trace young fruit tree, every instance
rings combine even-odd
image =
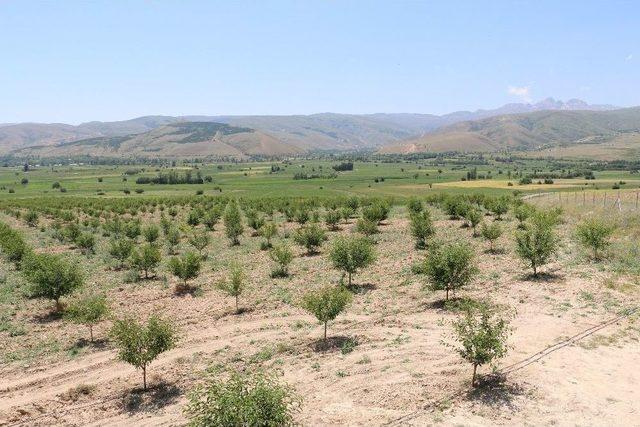
[[[277,236],[277,227],[275,223],[271,222],[267,222],[259,229],[259,234],[266,239],[262,246],[265,249],[271,249],[272,245],[271,239]]]
[[[161,258],[160,251],[156,245],[148,243],[140,248],[132,252],[130,259],[130,263],[133,268],[144,273],[144,279],[150,279],[149,272],[153,273],[156,267],[160,264]]]
[[[305,247],[309,256],[317,253],[318,249],[327,238],[324,230],[316,223],[312,223],[301,227],[296,231],[293,237],[295,242],[301,246]]]
[[[481,226],[480,232],[483,238],[489,241],[490,246],[489,251],[494,254],[494,242],[500,238],[503,233],[502,227],[496,222],[494,221],[490,223],[483,222]]]
[[[226,236],[230,239],[232,245],[239,245],[239,238],[242,234],[244,230],[242,219],[239,207],[235,201],[230,201],[227,205],[224,212],[223,221],[224,223]]]
[[[245,274],[240,266],[234,265],[230,271],[230,275],[228,280],[223,280],[217,284],[218,289],[235,298],[236,315],[241,313],[239,306],[239,297],[242,293],[244,289],[244,280]]]
[[[435,228],[433,224],[429,210],[425,209],[418,212],[411,212],[410,217],[410,225],[411,233],[416,240],[416,244],[415,245],[416,249],[425,249],[427,245],[427,240],[435,234]]]
[[[188,402],[184,411],[189,421],[189,426],[196,427],[227,426],[281,426],[286,427],[295,425],[294,414],[300,410],[301,400],[290,387],[277,381],[275,377],[261,372],[251,373],[245,373],[233,372],[227,380],[223,379],[218,376],[210,376],[203,384],[196,386],[188,396]]]
[[[142,234],[146,242],[150,243],[154,243],[159,237],[160,233],[159,227],[154,224],[152,224],[142,229]]]
[[[476,387],[477,368],[485,364],[492,364],[498,359],[504,357],[507,351],[507,339],[510,333],[509,322],[504,318],[497,315],[484,306],[480,306],[480,308],[468,309],[465,313],[452,323],[454,331],[454,337],[458,343],[456,350],[462,358],[473,365],[472,387]]]
[[[180,243],[181,236],[180,232],[177,227],[171,226],[166,233],[165,240],[168,250],[169,254],[174,254],[176,246]]]
[[[501,220],[503,215],[507,213],[509,209],[509,201],[507,197],[501,196],[488,201],[488,208],[494,215],[496,220]]]
[[[432,250],[427,256],[425,262],[423,271],[428,276],[432,290],[446,290],[446,295],[445,300],[449,300],[449,291],[459,289],[471,283],[479,271],[475,264],[473,250],[468,244],[462,243],[445,244]]]
[[[352,236],[350,237],[339,237],[334,241],[329,254],[329,257],[335,269],[343,271],[348,274],[348,286],[351,287],[352,283],[352,275],[360,269],[367,267],[375,261],[375,253],[373,245],[369,239],[365,237]]]
[[[44,297],[55,301],[56,311],[60,312],[62,308],[60,304],[60,298],[70,294],[83,285],[83,276],[79,270],[77,263],[71,263],[67,261],[59,256],[51,254],[39,254],[31,253],[22,261],[22,270],[25,277],[32,287],[31,292],[34,297]]]
[[[204,230],[200,232],[195,231],[189,239],[189,244],[195,248],[202,259],[207,258],[203,254],[203,252],[210,243],[210,237],[207,231]]]
[[[472,207],[465,212],[464,218],[466,219],[473,231],[473,236],[476,237],[477,235],[477,228],[478,224],[482,221],[482,212],[478,208]]]
[[[371,236],[378,233],[377,223],[373,221],[370,221],[364,218],[359,218],[356,223],[356,228],[355,226],[356,231],[366,236]]]
[[[325,223],[328,227],[330,230],[334,231],[338,230],[338,224],[341,218],[340,212],[334,209],[330,209],[332,210],[328,210],[325,214]]]
[[[87,294],[79,297],[72,301],[64,311],[64,317],[68,320],[75,323],[84,325],[88,327],[90,334],[90,342],[94,341],[93,327],[107,316],[109,309],[105,294]]]
[[[302,307],[316,317],[320,322],[324,324],[324,332],[323,339],[326,344],[327,338],[327,326],[328,322],[334,320],[346,307],[352,301],[352,293],[342,287],[326,286],[318,290],[310,292],[304,295],[302,302]]]
[[[203,223],[208,230],[213,231],[220,218],[220,211],[216,209],[210,211],[205,214],[203,219]]]
[[[270,276],[274,278],[279,277],[286,277],[289,275],[288,266],[292,261],[294,256],[292,250],[285,244],[278,244],[273,247],[269,253],[272,260],[276,263],[276,267],[272,271]]]
[[[610,244],[610,238],[616,228],[615,225],[606,222],[605,220],[597,218],[591,218],[585,220],[579,224],[576,229],[576,237],[581,244],[593,251],[593,259],[599,260],[603,252]]]
[[[526,225],[524,229],[516,233],[516,252],[519,257],[530,265],[533,271],[533,276],[538,277],[538,267],[546,264],[555,253],[558,246],[557,238],[553,228],[553,223],[545,220],[536,220]]]
[[[124,267],[126,261],[130,256],[133,250],[133,243],[131,240],[124,238],[115,238],[111,240],[109,248],[109,254],[119,262],[119,268]]]
[[[20,268],[21,261],[29,254],[31,253],[31,249],[24,239],[22,233],[13,229],[8,225],[0,221],[0,248],[8,260],[14,263],[17,268]]]
[[[176,292],[180,293],[186,291],[188,288],[188,280],[197,278],[200,272],[201,264],[201,256],[193,252],[188,252],[180,257],[174,257],[169,260],[168,266],[169,270],[173,275],[182,280],[182,284],[176,287]]]
[[[143,373],[143,390],[147,389],[146,373],[148,365],[162,353],[173,348],[177,340],[177,333],[175,328],[171,322],[163,319],[153,314],[145,324],[137,322],[135,319],[128,317],[121,319],[115,320],[111,330],[111,335],[118,350],[118,358],[123,361],[132,365],[136,368],[141,369]]]
[[[77,237],[75,242],[77,246],[83,254],[88,255],[94,253],[95,243],[95,235],[89,232],[84,232]]]

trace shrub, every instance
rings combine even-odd
[[[301,246],[305,247],[309,255],[317,253],[318,249],[327,238],[325,232],[321,227],[314,223],[303,226],[298,229],[294,235],[294,241]]]
[[[183,281],[183,288],[177,287],[176,291],[186,290],[188,288],[187,283],[188,280],[197,278],[200,272],[201,264],[201,256],[198,255],[192,252],[188,252],[180,257],[174,257],[169,260],[168,267],[170,272],[179,279]]]
[[[153,244],[148,243],[143,245],[138,249],[134,250],[131,255],[130,260],[131,266],[138,271],[143,271],[145,280],[149,278],[149,273],[154,271],[156,267],[160,264],[161,256],[159,249]]]
[[[502,227],[495,221],[490,223],[482,223],[480,232],[482,237],[489,241],[490,247],[490,252],[494,253],[494,243],[503,233]]]
[[[279,244],[274,246],[273,247],[269,254],[271,258],[277,265],[272,271],[271,274],[272,277],[286,277],[289,275],[288,268],[293,259],[293,253],[289,247],[285,244]]]
[[[472,388],[476,385],[477,368],[487,363],[492,364],[495,360],[504,357],[508,348],[506,342],[510,332],[508,320],[497,316],[485,307],[480,306],[476,308],[466,310],[460,318],[453,322],[454,334],[459,346],[455,349],[462,358],[473,365]]]
[[[327,335],[327,326],[328,322],[335,319],[346,307],[352,301],[352,296],[349,291],[341,287],[330,286],[326,286],[318,290],[309,292],[304,295],[302,303],[303,308],[314,315],[320,322],[324,324],[324,332],[323,339],[326,343]]]
[[[23,260],[23,273],[25,277],[32,286],[31,291],[32,296],[51,299],[55,301],[57,311],[61,311],[60,298],[69,294],[83,285],[83,277],[78,268],[78,263],[70,263],[57,255],[47,254],[39,254],[31,253]]]
[[[291,426],[295,425],[293,416],[295,412],[299,410],[301,400],[290,387],[281,384],[272,376],[261,373],[250,374],[234,372],[226,381],[212,377],[203,384],[196,386],[188,397],[188,403],[185,408],[185,413],[189,421],[189,425],[195,427],[257,426]]]
[[[129,258],[132,252],[133,248],[133,243],[130,239],[114,238],[110,241],[109,254],[117,260],[121,269],[124,265],[125,261]]]
[[[478,270],[474,262],[474,252],[466,243],[453,243],[451,244],[445,244],[431,251],[427,256],[425,262],[424,271],[430,281],[432,290],[446,290],[446,299],[448,301],[449,291],[461,288],[469,284],[477,274]]]
[[[334,267],[347,273],[348,275],[348,286],[351,287],[352,283],[352,274],[356,273],[358,269],[364,268],[375,262],[375,255],[373,246],[370,240],[365,237],[354,237],[340,237],[335,240],[330,250],[329,257]]]
[[[69,304],[64,313],[65,318],[70,321],[87,326],[90,333],[90,341],[94,342],[93,326],[105,318],[109,310],[105,294],[88,294],[78,297]]]
[[[545,219],[538,218],[525,226],[524,230],[516,232],[516,252],[518,256],[530,265],[533,270],[534,277],[538,277],[538,268],[548,262],[557,249],[557,238],[552,223]]]
[[[228,203],[224,213],[223,222],[224,220],[225,230],[226,235],[231,241],[232,245],[239,245],[239,236],[243,233],[244,229],[242,222],[241,214],[236,202],[233,201]]]
[[[576,229],[576,237],[581,244],[593,251],[593,258],[597,260],[600,259],[601,252],[605,250],[611,243],[609,239],[615,230],[616,227],[602,219],[596,218],[591,218],[585,220],[579,224]]]
[[[410,215],[410,228],[412,236],[416,239],[415,247],[418,249],[425,249],[427,245],[426,242],[429,238],[435,234],[435,228],[432,221],[431,216],[429,211],[425,209],[419,212],[412,212]]]
[[[228,280],[222,281],[218,283],[217,287],[222,291],[231,296],[235,298],[235,304],[236,312],[238,315],[241,311],[239,307],[239,297],[242,293],[244,289],[244,273],[241,267],[236,265],[231,268],[230,272],[230,276]]]
[[[146,373],[148,365],[162,353],[171,349],[175,346],[177,335],[175,328],[172,323],[159,317],[152,315],[148,320],[146,324],[139,323],[132,318],[128,317],[116,320],[111,330],[111,335],[118,350],[118,358],[123,361],[132,365],[136,368],[142,369],[143,375],[143,389],[147,389]]]

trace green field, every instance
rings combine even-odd
[[[0,167],[0,199],[35,197],[134,197],[187,195],[199,192],[208,195],[222,195],[246,198],[267,197],[320,197],[353,196],[406,198],[412,196],[423,196],[434,192],[507,194],[517,190],[527,193],[555,191],[575,191],[584,189],[607,189],[622,181],[621,188],[638,188],[640,184],[638,176],[627,170],[601,168],[595,174],[596,180],[586,180],[582,177],[555,180],[553,184],[539,184],[537,178],[529,185],[519,185],[519,178],[535,172],[562,173],[558,166],[544,161],[526,160],[510,163],[491,161],[476,164],[458,159],[449,159],[437,163],[432,160],[382,162],[378,161],[355,161],[353,171],[334,172],[331,167],[341,162],[322,160],[298,160],[282,162],[221,163],[217,164],[183,164],[172,168],[146,165],[128,166],[73,165],[55,166],[32,166],[25,172],[23,167]],[[201,184],[136,184],[139,177],[153,177],[173,169],[181,174],[188,170],[211,179]],[[463,180],[472,169],[485,178],[469,181]],[[294,179],[296,174],[319,175],[311,179]],[[585,167],[579,164],[568,164],[564,170]],[[54,183],[59,183],[59,188],[54,188]],[[272,166],[278,171],[272,173]]]

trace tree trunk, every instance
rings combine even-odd
[[[538,276],[537,272],[537,268],[536,264],[533,264],[532,267],[533,267],[534,277],[537,277]]]
[[[326,344],[327,338],[327,323],[329,322],[324,322],[324,340]]]
[[[446,291],[446,296],[445,300],[448,301],[449,297],[449,289],[447,286]]]
[[[348,287],[350,288],[352,285],[352,273],[350,272],[348,272]]]
[[[239,307],[238,299],[238,295],[235,296],[236,313],[238,314],[240,312]]]
[[[476,385],[477,366],[477,364],[474,364],[473,367],[472,385],[472,387],[475,387]]]
[[[87,327],[89,327],[90,333],[90,342],[94,343],[93,342],[94,340],[93,333],[93,329],[92,331],[93,326],[91,324]]]
[[[143,375],[143,388],[146,392],[147,388],[146,373],[146,372],[146,365],[142,367]]]
[[[59,298],[56,298],[55,301],[55,310],[58,314],[59,313],[62,311],[62,306]]]

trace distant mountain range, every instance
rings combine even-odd
[[[23,157],[43,157],[85,155],[95,156],[192,157],[204,156],[223,157],[270,156],[292,155],[321,150],[341,151],[378,148],[383,153],[403,153],[425,151],[469,151],[538,150],[549,145],[570,144],[576,141],[611,137],[640,127],[640,117],[633,113],[636,109],[617,109],[609,105],[591,105],[579,100],[559,101],[549,98],[534,104],[508,104],[494,110],[460,111],[440,116],[408,113],[358,115],[327,113],[308,115],[274,116],[151,116],[116,122],[89,122],[78,125],[26,123],[0,125],[0,153]]]
[[[379,149],[380,153],[392,153],[443,152],[451,151],[468,152],[531,152],[552,154],[562,152],[591,157],[605,149],[609,151],[608,156],[615,151],[619,153],[615,157],[637,156],[640,148],[640,107],[605,111],[553,111],[549,110],[520,114],[501,115],[480,120],[460,122],[414,138],[387,145]]]

